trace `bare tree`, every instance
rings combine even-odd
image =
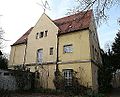
[[[76,0],[74,1],[78,4],[72,9],[68,9],[68,14],[71,14],[76,13],[81,11],[85,11],[91,9],[93,9],[95,18],[96,20],[97,25],[101,24],[102,22],[107,20],[109,16],[108,17],[108,12],[110,8],[111,8],[115,5],[119,5],[120,4],[120,0]]]
[[[0,51],[4,46],[3,42],[6,41],[8,40],[5,40],[3,36],[5,32],[4,31],[1,26],[0,29]]]

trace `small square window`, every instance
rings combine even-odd
[[[44,32],[40,32],[39,38],[42,38],[44,34]]]
[[[45,35],[43,36],[47,37],[48,31],[47,29],[45,32]]]
[[[51,47],[50,50],[50,55],[53,55],[53,47]]]
[[[71,53],[73,51],[72,44],[68,45],[64,45],[64,49],[63,47],[64,53]]]

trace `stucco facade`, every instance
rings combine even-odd
[[[45,88],[50,88],[55,89],[55,87],[53,81],[54,77],[55,77],[54,73],[56,70],[56,64],[58,64],[59,69],[62,73],[64,69],[65,70],[73,70],[75,71],[80,83],[85,86],[90,87],[94,90],[97,90],[98,85],[97,80],[97,73],[98,67],[101,63],[100,50],[97,34],[95,27],[92,11],[88,12],[88,13],[83,20],[78,20],[82,13],[81,13],[77,15],[73,15],[56,20],[51,20],[44,12],[36,24],[33,28],[27,31],[27,34],[24,35],[17,41],[11,46],[11,50],[9,66],[24,65],[26,65],[33,72],[38,71],[39,73],[38,83],[37,87],[41,86]],[[39,57],[41,57],[41,59],[38,63]]]

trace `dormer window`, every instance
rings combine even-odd
[[[39,38],[42,38],[44,34],[44,32],[40,32]]]

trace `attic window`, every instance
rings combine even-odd
[[[39,38],[42,38],[44,34],[44,32],[40,32]]]
[[[45,36],[46,37],[48,33],[48,29],[47,31],[46,29],[44,37]]]
[[[63,50],[64,53],[72,53],[73,52],[73,48],[71,43],[70,45],[64,45]]]
[[[36,33],[36,39],[40,38],[39,37],[38,38],[39,34],[40,33]]]

